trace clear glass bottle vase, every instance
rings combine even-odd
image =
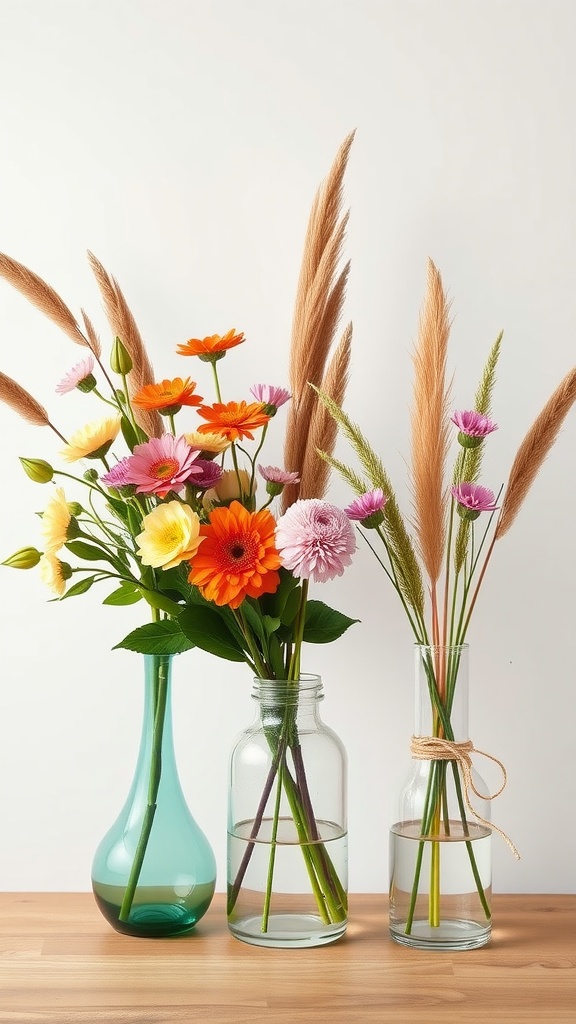
[[[144,937],[154,937],[184,934],[190,931],[207,910],[214,893],[216,874],[215,858],[209,842],[191,814],[182,791],[176,764],[173,741],[171,707],[172,655],[144,655],[145,694],[141,741],[135,773],[127,799],[118,817],[97,848],[92,865],[92,886],[97,905],[110,924],[119,932]]]
[[[468,740],[469,646],[441,647],[415,645],[415,726],[412,747],[413,761],[390,832],[390,935],[396,942],[413,947],[448,950],[476,948],[487,944],[491,933],[492,835],[486,785],[477,773],[471,768],[472,793],[466,793],[465,781],[456,759],[447,759],[451,749],[430,745],[430,738],[464,743]],[[484,821],[480,822],[470,810],[468,800]]]
[[[254,945],[285,947],[310,947],[333,942],[345,932],[347,921],[347,758],[342,742],[320,719],[318,706],[322,696],[322,682],[318,676],[303,676],[297,681],[255,679],[253,697],[258,707],[255,721],[239,738],[230,757],[228,817],[228,918],[230,931],[237,938]]]

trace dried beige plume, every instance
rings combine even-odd
[[[418,339],[414,356],[414,382],[411,424],[412,430],[411,467],[414,507],[414,523],[420,553],[433,589],[439,577],[443,566],[447,500],[444,476],[446,459],[449,445],[449,388],[446,382],[446,366],[449,331],[449,304],[443,289],[441,275],[430,259],[428,265],[426,294],[420,317]]]
[[[128,378],[131,394],[135,394],[143,386],[154,382],[154,373],[138,328],[117,281],[109,275],[103,266],[93,254],[89,251],[88,258],[101,293],[107,318],[114,335],[120,338],[131,358],[133,366]],[[134,407],[134,414],[137,421],[148,436],[160,436],[163,432],[161,417],[156,411],[143,409]]]
[[[57,435],[60,439],[66,443],[65,439],[50,421],[47,411],[28,391],[11,378],[0,372],[0,400],[10,407],[16,413],[31,424],[41,426],[49,426]]]
[[[77,344],[91,348],[97,358],[100,353],[99,346],[96,350],[91,343],[84,335],[72,313],[57,293],[42,279],[26,267],[5,254],[0,253],[0,275],[9,283],[58,326]]]
[[[343,142],[327,177],[318,190],[312,208],[305,238],[304,251],[296,297],[290,351],[289,379],[292,396],[286,427],[284,458],[286,468],[302,475],[305,470],[309,490],[313,483],[312,460],[317,461],[316,445],[312,440],[310,429],[317,398],[308,383],[320,387],[325,377],[327,360],[342,310],[349,267],[349,262],[338,272],[348,215],[341,216],[343,180],[354,136],[352,132]],[[303,493],[302,484],[285,487],[281,500],[283,511]],[[319,486],[326,472],[317,467]],[[342,363],[343,348],[336,358]],[[307,493],[308,497],[321,495]]]
[[[334,449],[338,430],[338,425],[325,404],[316,401],[313,408],[304,459],[300,476],[299,497],[304,499],[313,497],[322,498],[326,493],[328,487],[330,472],[330,465],[326,459],[319,457],[319,452],[331,453]],[[331,359],[321,384],[321,391],[340,407],[343,402],[349,375],[352,334],[352,324],[349,323]]]
[[[576,398],[576,368],[573,368],[564,378],[549,399],[522,441],[511,468],[495,532],[495,539],[500,539],[511,527],[536,476],[555,441],[564,420]]]

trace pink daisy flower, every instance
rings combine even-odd
[[[498,507],[495,503],[495,496],[491,490],[483,486],[470,482],[463,482],[457,485],[451,487],[451,491],[452,495],[458,504],[458,512],[464,518],[472,520],[477,518],[482,511],[495,511]]]
[[[101,481],[108,486],[118,489],[129,486],[133,486],[133,482],[131,477],[130,464],[131,460],[130,457],[125,457],[117,462],[108,472],[102,475]]]
[[[96,384],[96,380],[93,375],[94,363],[94,358],[90,355],[73,367],[65,376],[56,387],[56,393],[61,394],[69,393],[77,388],[85,392],[92,391]]]
[[[356,548],[356,542],[352,526],[345,513],[335,506],[319,499],[301,499],[292,504],[278,521],[276,529],[276,543],[283,565],[301,579],[311,579],[315,582],[324,582],[342,574],[345,567],[351,563],[351,557]]]
[[[298,483],[300,479],[298,473],[287,471],[277,467],[258,465],[258,470],[260,474],[266,482],[266,490],[268,494],[274,497],[282,493],[285,486],[292,483]]]
[[[352,501],[350,505],[344,510],[349,519],[355,521],[360,521],[365,528],[375,528],[381,524],[383,520],[383,509],[388,499],[384,494],[381,488],[376,488],[361,495]]]
[[[291,396],[290,392],[285,389],[268,384],[255,384],[250,390],[251,394],[255,397],[257,401],[264,403],[267,415],[273,416],[280,407],[290,400]]]
[[[176,438],[168,432],[159,438],[152,438],[148,441],[135,447],[132,455],[122,461],[123,465],[118,475],[122,475],[124,485],[135,484],[137,493],[155,494],[163,498],[171,491],[179,492],[187,482],[193,483],[193,477],[202,477],[202,466],[196,465],[198,453],[192,450],[183,437]],[[119,467],[114,467],[111,473]],[[104,482],[110,482],[103,477]]]
[[[484,438],[490,433],[498,429],[498,425],[492,421],[486,416],[473,410],[455,411],[450,420],[459,428],[458,442],[464,447],[474,448],[479,446]]]

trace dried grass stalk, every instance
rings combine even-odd
[[[89,341],[86,339],[72,313],[57,293],[42,279],[26,267],[5,254],[0,253],[0,275],[35,306],[58,326],[77,344],[90,347]]]
[[[348,215],[341,215],[343,180],[354,133],[351,133],[343,142],[327,177],[318,190],[312,208],[306,233],[303,257],[297,289],[290,349],[289,379],[292,397],[287,419],[284,453],[285,467],[302,475],[307,460],[306,476],[310,485],[312,460],[316,460],[316,446],[308,434],[315,406],[315,397],[309,386],[309,382],[319,387],[324,380],[327,360],[343,307],[349,264],[338,272]],[[303,492],[297,486],[284,489],[281,501],[283,511]]]
[[[0,372],[0,400],[6,404],[24,419],[32,424],[40,426],[51,426],[48,414],[44,407],[26,390],[14,380]]]
[[[554,443],[564,420],[576,398],[576,368],[573,368],[564,378],[547,402],[522,441],[511,468],[495,532],[495,540],[500,539],[511,527],[537,474]]]
[[[97,358],[100,359],[101,353],[101,345],[100,340],[94,328],[90,319],[84,310],[81,310],[83,320],[87,336],[90,342],[90,347]]]
[[[420,317],[418,339],[414,357],[414,391],[411,423],[412,427],[412,480],[414,507],[414,524],[421,557],[432,586],[437,582],[443,566],[445,533],[447,516],[447,504],[444,474],[449,442],[449,388],[446,382],[446,366],[449,331],[449,306],[443,289],[441,275],[429,259],[426,294]]]
[[[89,251],[88,258],[100,290],[104,304],[105,312],[114,336],[119,337],[130,355],[133,365],[128,380],[131,395],[136,393],[143,386],[154,382],[154,372],[136,323],[117,281],[109,275],[103,266],[93,254]],[[160,436],[163,432],[162,420],[159,413],[135,407],[133,411],[137,421],[148,436]]]
[[[329,463],[318,456],[318,450],[332,453],[335,446],[338,428],[336,422],[324,404],[315,400],[313,407],[300,481],[299,494],[301,498],[324,497],[328,487],[330,472]],[[330,361],[322,382],[322,391],[338,405],[342,406],[348,381],[351,354],[352,324],[349,323]]]

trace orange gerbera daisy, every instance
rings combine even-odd
[[[271,417],[265,411],[266,407],[264,403],[257,402],[248,404],[244,400],[240,402],[216,403],[211,406],[201,406],[198,410],[199,415],[208,421],[198,427],[198,433],[217,433],[225,437],[231,442],[245,438],[254,439],[252,431],[266,425]]]
[[[228,349],[235,347],[245,341],[244,332],[237,333],[234,328],[222,336],[216,334],[202,339],[194,338],[190,339],[185,343],[177,346],[177,354],[189,356],[196,355],[203,361],[215,362],[223,357]]]
[[[275,592],[280,584],[278,569],[281,563],[275,544],[275,520],[269,511],[250,512],[236,500],[227,507],[218,507],[211,513],[209,524],[201,526],[200,535],[204,538],[197,553],[191,561],[191,571],[188,578],[191,583],[197,586],[205,599],[221,606],[228,606],[233,609],[237,608],[247,596],[257,598],[263,594]]]
[[[160,383],[149,384],[143,387],[130,399],[134,405],[147,410],[157,410],[167,415],[175,415],[183,405],[190,406],[199,406],[203,400],[202,396],[194,394],[197,384],[188,377],[184,380],[178,377],[172,380],[165,379]]]

